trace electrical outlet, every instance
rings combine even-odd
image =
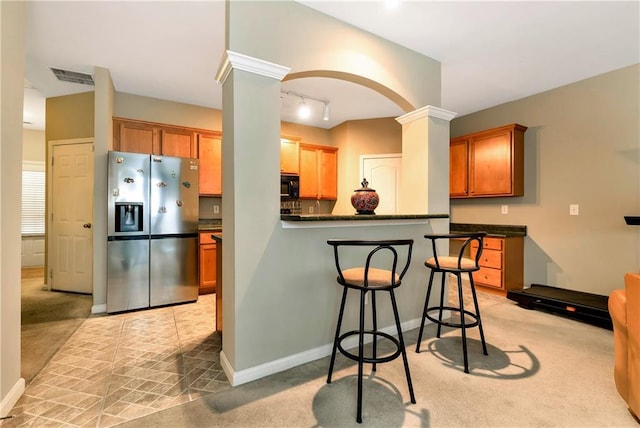
[[[314,212],[314,208],[313,206],[309,206],[308,210],[309,214],[313,214]]]
[[[569,207],[569,214],[572,215],[576,216],[579,215],[579,205],[577,204],[571,204]]]
[[[213,209],[214,214],[218,214],[220,211],[220,207],[219,205],[215,205],[214,204]]]
[[[502,205],[501,208],[501,214],[508,214],[508,205]]]

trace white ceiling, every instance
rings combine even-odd
[[[588,1],[584,2],[518,1],[403,1],[394,9],[387,9],[383,1],[301,1],[305,5],[440,61],[442,65],[442,107],[463,115],[640,62],[640,2]],[[95,66],[109,69],[117,91],[221,109],[221,88],[215,79],[224,46],[224,1],[157,1],[103,1],[58,2],[54,1],[29,1],[27,5],[26,63],[25,72],[25,121],[33,122],[24,128],[44,129],[44,98],[92,90],[88,86],[57,81],[49,69],[53,67],[92,74]],[[316,110],[313,120],[303,123],[329,128],[351,119],[397,116],[403,113],[396,105],[369,89],[333,79],[307,78],[283,82],[283,89],[330,101],[331,121],[321,121],[322,104],[311,100],[306,103]],[[284,96],[282,119],[298,123],[294,111],[299,98]]]

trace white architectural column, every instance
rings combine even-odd
[[[222,243],[223,247],[222,277],[223,299],[223,363],[227,362],[233,370],[243,369],[247,364],[244,360],[252,356],[251,343],[255,343],[255,326],[251,325],[253,317],[249,316],[261,304],[252,290],[260,284],[260,264],[274,229],[279,222],[280,132],[281,101],[280,96],[281,80],[289,72],[289,68],[227,50],[216,79],[223,85],[222,191],[223,195],[222,214],[224,226]]]
[[[402,125],[402,170],[403,190],[400,196],[400,213],[449,213],[449,156],[450,122],[457,114],[434,106],[426,106],[395,119]]]

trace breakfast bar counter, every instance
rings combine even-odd
[[[359,214],[349,215],[317,214],[281,214],[282,228],[336,227],[343,226],[354,226],[352,227],[371,225],[415,224],[426,223],[433,219],[445,219],[449,218],[449,214],[399,214],[363,215]]]

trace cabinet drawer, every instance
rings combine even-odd
[[[483,242],[483,248],[485,249],[498,250],[502,250],[503,248],[503,239],[499,238],[485,238]]]
[[[483,248],[486,249],[496,250],[501,251],[503,248],[503,244],[504,240],[501,238],[484,238],[483,243]],[[471,244],[472,249],[477,249],[478,245],[476,241],[473,241]]]
[[[475,282],[479,284],[486,285],[498,288],[502,288],[502,270],[494,269],[486,267],[481,267],[479,271],[473,273],[473,277]]]
[[[202,244],[214,244],[217,242],[210,236],[214,233],[216,233],[216,231],[208,231],[206,232],[200,232],[199,235],[199,243]]]
[[[479,265],[483,267],[488,267],[496,269],[502,269],[502,255],[503,255],[502,251],[498,251],[487,249],[485,249],[482,253],[480,258]]]

